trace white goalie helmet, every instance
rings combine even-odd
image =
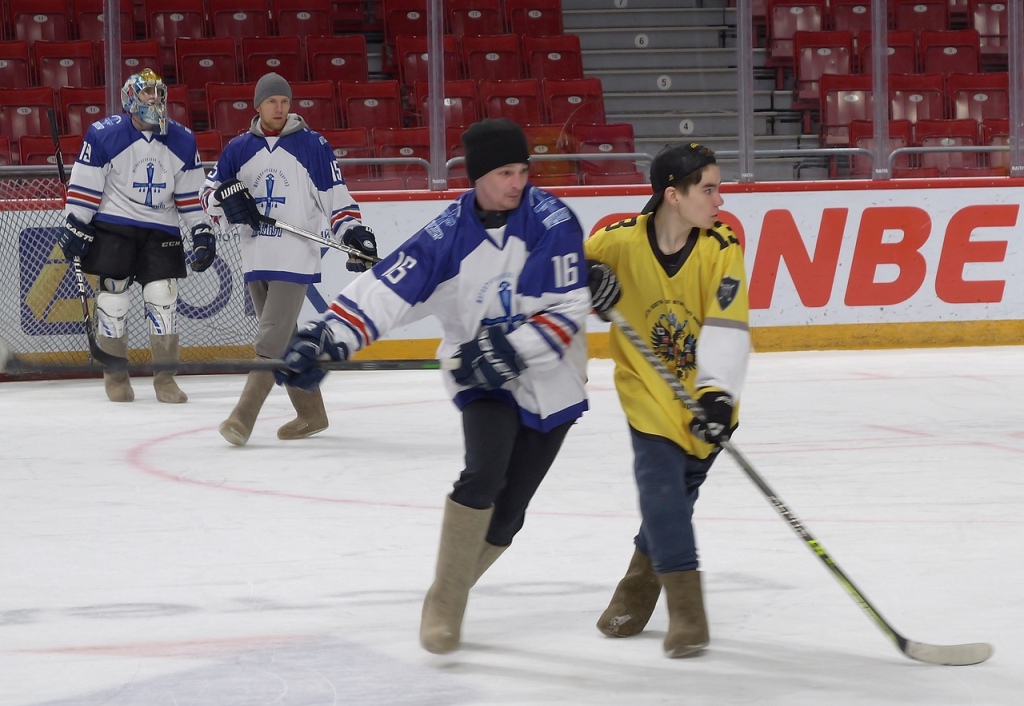
[[[142,122],[159,125],[161,135],[166,133],[166,105],[167,89],[160,76],[151,69],[146,68],[137,73],[131,75],[124,84],[121,91],[121,100],[124,110],[131,115],[136,115]]]

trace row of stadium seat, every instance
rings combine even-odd
[[[122,43],[121,48],[124,78],[145,65],[157,70],[168,81],[200,86],[210,81],[254,81],[271,70],[291,81],[314,80],[367,81],[369,59],[364,35],[346,35],[302,38],[292,35],[274,37],[243,37],[239,46],[232,38],[178,38],[174,45],[173,70],[168,71],[158,44],[154,39]],[[505,34],[465,38],[458,42],[453,34],[443,36],[444,72],[447,79],[583,78],[582,53],[577,35],[527,37]],[[87,40],[47,41],[8,40],[0,43],[0,88],[20,88],[47,85],[56,90],[63,86],[88,87],[103,83],[103,44]],[[395,48],[396,76],[406,88],[427,77],[427,38],[399,36]]]
[[[637,170],[635,158],[614,159],[607,155],[635,153],[633,129],[628,123],[600,125],[576,124],[569,130],[559,124],[524,127],[530,147],[534,155],[587,154],[595,156],[591,159],[537,160],[532,165],[531,180],[538,185],[617,184],[643,183],[646,177]],[[425,128],[378,128],[325,129],[322,133],[339,159],[430,159],[429,130]],[[427,187],[427,175],[421,163],[409,164],[383,162],[376,164],[343,164],[343,172],[352,190],[377,190]],[[38,136],[24,136],[15,142],[0,136],[0,165],[19,163],[25,165],[55,164],[55,151],[51,138]],[[199,154],[206,163],[216,161],[223,146],[232,136],[216,131],[196,132]],[[61,149],[65,163],[72,164],[82,144],[82,135],[68,135],[61,138]],[[463,127],[446,129],[446,159],[462,156],[461,137]],[[461,188],[469,186],[464,167],[457,167],[450,173],[450,187]]]

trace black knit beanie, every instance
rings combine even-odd
[[[525,135],[520,127],[509,119],[485,119],[470,126],[462,136],[462,140],[465,150],[465,160],[468,178],[472,184],[482,176],[493,170],[509,164],[528,163],[530,155]]]

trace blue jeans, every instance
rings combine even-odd
[[[698,558],[692,521],[693,509],[698,497],[698,492],[717,454],[713,454],[706,459],[699,459],[686,453],[681,447],[665,439],[645,436],[630,428],[631,439],[634,451],[634,471],[638,490],[642,523],[635,541],[637,549],[651,559],[655,572],[659,574],[698,569]]]

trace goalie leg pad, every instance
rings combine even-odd
[[[127,280],[118,280],[102,279],[101,284],[101,289],[96,298],[96,315],[98,334],[103,337],[115,339],[122,338],[125,333],[127,317],[130,309],[131,300],[130,295],[126,290]]]
[[[150,324],[150,335],[167,335],[175,332],[175,315],[177,300],[177,281],[173,279],[164,279],[146,283],[143,287],[143,297],[146,308],[147,318]]]

